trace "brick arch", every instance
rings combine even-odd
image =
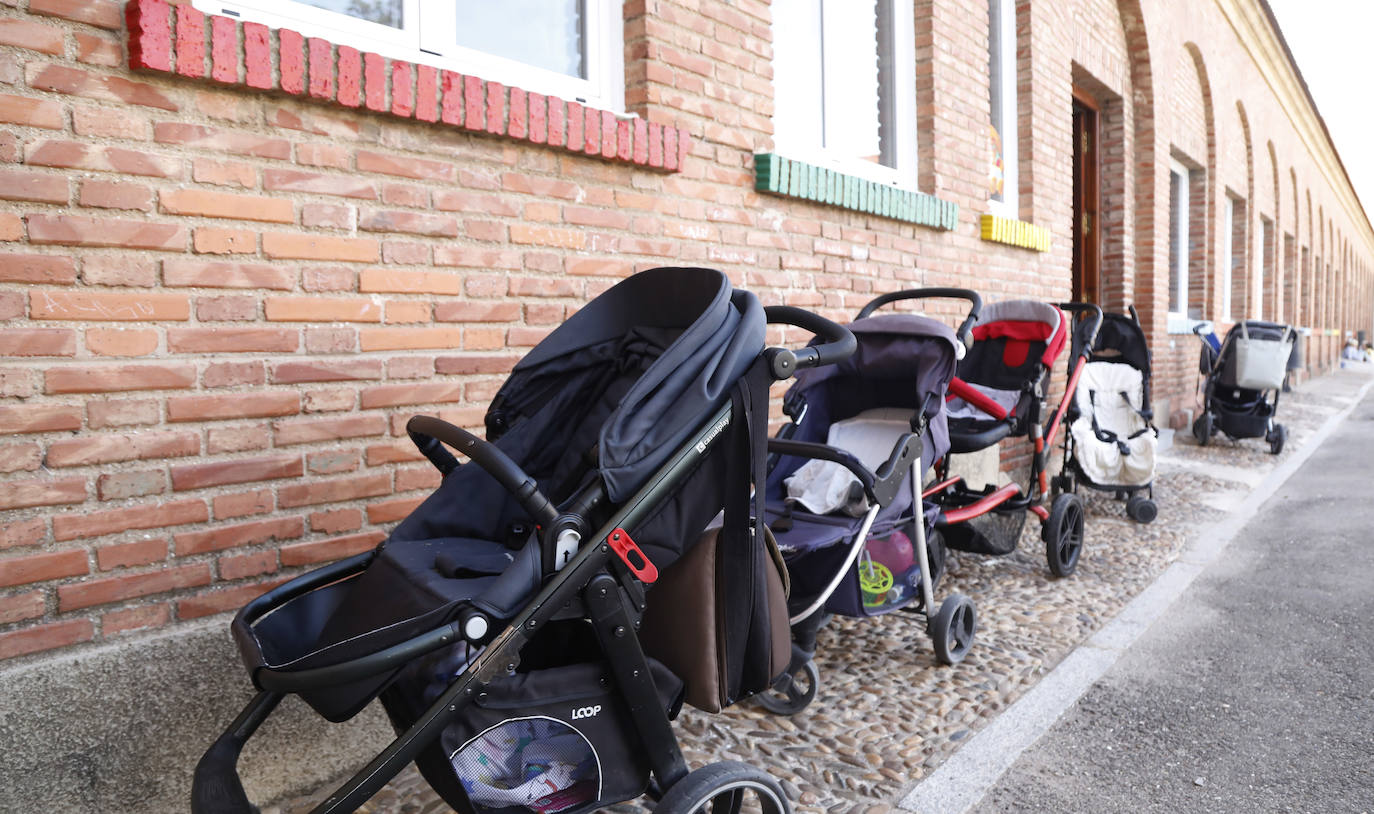
[[[1167,268],[1163,275],[1164,285],[1157,285],[1158,274],[1155,258],[1163,257],[1167,260],[1168,219],[1166,202],[1164,217],[1159,218],[1157,207],[1162,196],[1157,194],[1163,177],[1163,188],[1167,194],[1167,162],[1158,161],[1156,140],[1154,79],[1148,38],[1140,0],[1118,0],[1117,9],[1125,39],[1131,91],[1126,103],[1132,105],[1134,162],[1126,161],[1126,171],[1133,175],[1134,199],[1133,203],[1134,229],[1132,237],[1135,261],[1130,281],[1123,280],[1122,296],[1130,295],[1144,324],[1162,329],[1166,322],[1168,309]],[[1156,222],[1165,224],[1163,229],[1156,229]],[[1147,326],[1147,334],[1155,333]]]
[[[1190,182],[1190,209],[1188,307],[1189,314],[1212,316],[1219,301],[1214,274],[1210,273],[1216,266],[1215,227],[1217,208],[1218,149],[1213,95],[1208,72],[1200,47],[1192,41],[1184,43],[1185,64],[1181,71],[1187,76],[1189,62],[1201,97],[1206,158],[1202,173],[1193,173]],[[1194,202],[1202,202],[1201,211],[1193,211]]]

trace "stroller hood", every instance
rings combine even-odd
[[[599,467],[611,500],[618,502],[628,498],[699,425],[704,415],[728,398],[729,389],[759,355],[764,347],[765,315],[753,294],[732,289],[729,279],[719,271],[701,268],[656,268],[629,277],[590,302],[545,339],[518,364],[497,395],[486,420],[491,438],[505,431],[508,412],[528,413],[539,406],[550,382],[603,356],[599,348],[615,345],[632,333],[658,357],[620,398],[620,403],[601,427],[598,445]]]

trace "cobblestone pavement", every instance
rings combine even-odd
[[[1317,380],[1282,398],[1278,417],[1288,427],[1289,441],[1281,456],[1272,456],[1262,439],[1215,441],[1200,448],[1186,430],[1176,434],[1173,447],[1159,457],[1155,487],[1159,517],[1145,527],[1130,521],[1110,494],[1081,490],[1087,501],[1087,543],[1075,575],[1063,580],[1050,577],[1036,521],[1026,522],[1017,552],[998,558],[951,552],[949,571],[938,592],[941,598],[954,590],[974,599],[980,620],[977,641],[964,662],[951,668],[938,665],[919,616],[901,613],[861,620],[837,617],[822,631],[817,658],[821,681],[815,702],[793,718],[773,716],[748,701],[714,716],[686,709],[674,725],[690,767],[730,758],[767,768],[782,784],[798,812],[881,812],[893,810],[907,789],[941,763],[968,736],[1027,691],[1077,645],[1118,612],[1178,556],[1191,533],[1235,505],[1275,464],[1293,453],[1330,416],[1346,404],[1340,390]],[[403,773],[360,810],[372,814],[411,814],[448,810],[412,768]],[[330,788],[265,810],[267,814],[305,814]],[[1334,377],[1367,376],[1363,371],[1334,373]],[[645,810],[624,804],[615,811]]]

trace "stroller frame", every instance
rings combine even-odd
[[[411,436],[435,465],[454,459],[438,446],[437,438],[459,449],[504,486],[541,525],[546,555],[569,541],[578,549],[405,732],[314,809],[311,814],[353,812],[411,762],[498,677],[515,672],[522,647],[552,620],[584,617],[592,620],[595,636],[645,748],[652,778],[650,795],[663,794],[659,811],[689,811],[723,794],[730,800],[744,788],[755,791],[768,814],[785,814],[790,808],[775,781],[747,764],[725,762],[689,772],[652,677],[649,663],[636,633],[647,600],[644,585],[657,579],[657,570],[625,531],[643,520],[694,471],[700,461],[729,435],[724,432],[735,419],[728,400],[593,534],[583,534],[584,518],[606,499],[606,488],[598,478],[572,497],[563,511],[554,508],[528,476],[494,444],[436,419],[411,419]],[[482,642],[488,634],[485,618],[467,615],[379,651],[335,664],[296,671],[262,666],[252,676],[260,690],[205,753],[195,769],[192,792],[193,814],[247,814],[258,811],[247,798],[235,765],[244,746],[286,694],[343,684],[392,671],[420,656],[461,641]],[[794,325],[816,333],[825,342],[796,351],[766,347],[760,360],[774,380],[786,380],[799,369],[833,363],[852,354],[856,342],[846,329],[799,308],[772,306],[764,309],[768,322]],[[248,603],[235,618],[235,628],[248,626],[294,599],[362,572],[377,554],[374,550],[330,564],[289,581]]]
[[[1069,374],[1065,391],[1049,422],[1042,427],[1041,418],[1045,394],[1041,383],[1051,368],[1038,361],[1029,401],[1029,412],[1025,420],[1027,435],[1033,446],[1031,468],[1026,486],[1015,483],[975,490],[968,486],[961,475],[950,476],[948,455],[935,465],[937,482],[923,490],[923,498],[932,499],[943,507],[936,527],[958,525],[993,512],[1004,515],[1020,512],[1032,512],[1040,521],[1048,566],[1056,577],[1065,577],[1073,574],[1083,547],[1084,509],[1081,497],[1070,492],[1054,495],[1049,508],[1044,507],[1044,497],[1051,492],[1048,473],[1049,457],[1084,368],[1103,318],[1101,307],[1090,303],[1058,303],[1058,309],[1089,319],[1086,342],[1072,353],[1068,363]],[[1013,423],[1014,419],[989,398],[956,376],[951,382],[950,391],[987,415]]]
[[[1066,432],[1063,447],[1063,463],[1060,474],[1051,479],[1051,487],[1055,495],[1063,492],[1074,493],[1081,484],[1098,491],[1113,493],[1116,499],[1125,502],[1125,511],[1130,518],[1142,524],[1148,524],[1156,518],[1158,511],[1153,492],[1153,478],[1149,483],[1132,485],[1098,483],[1088,477],[1079,464],[1076,452],[1077,442],[1071,432]],[[1142,408],[1140,412],[1147,425],[1147,429],[1158,434],[1158,430],[1154,427],[1151,400],[1151,370],[1142,371]],[[1089,362],[1095,353],[1095,341],[1091,339],[1084,342],[1076,327],[1073,335],[1074,357],[1079,356],[1081,343],[1087,346]],[[1128,305],[1129,323],[1139,330],[1141,326],[1135,305]],[[1103,314],[1104,323],[1110,320],[1125,321],[1127,316],[1115,314]],[[1146,345],[1145,350],[1147,366],[1149,362],[1149,351]],[[1074,319],[1080,320],[1084,312],[1077,312]]]
[[[1286,373],[1283,386],[1272,389],[1272,402],[1268,397],[1269,390],[1251,390],[1232,388],[1238,392],[1256,393],[1254,403],[1244,407],[1232,404],[1218,394],[1218,388],[1226,387],[1220,381],[1229,354],[1234,352],[1238,328],[1242,335],[1248,335],[1247,328],[1252,327],[1265,331],[1279,331],[1280,340],[1296,347],[1297,332],[1289,325],[1258,320],[1239,320],[1232,326],[1219,346],[1213,348],[1212,322],[1204,321],[1193,326],[1193,332],[1202,342],[1199,370],[1201,375],[1199,386],[1203,401],[1203,412],[1193,421],[1192,432],[1200,445],[1206,446],[1218,431],[1235,441],[1262,436],[1273,455],[1281,454],[1286,442],[1287,431],[1284,425],[1275,421],[1281,393],[1288,383]],[[1255,418],[1264,418],[1262,425]]]
[[[923,617],[938,660],[947,666],[961,662],[971,647],[976,631],[976,609],[971,599],[958,593],[947,596],[937,612],[928,544],[928,524],[921,495],[922,454],[929,423],[926,403],[914,412],[910,432],[903,432],[895,439],[889,457],[873,472],[849,452],[826,444],[793,440],[807,414],[807,405],[795,398],[784,398],[783,410],[790,420],[768,444],[770,456],[784,455],[829,461],[845,467],[858,481],[869,504],[858,529],[848,542],[844,559],[824,588],[806,606],[791,615],[792,655],[786,675],[772,690],[757,697],[761,706],[773,713],[791,715],[801,711],[814,699],[819,685],[819,671],[814,662],[818,634],[825,621],[827,604],[864,552],[872,526],[881,510],[893,502],[903,487],[911,489],[914,535],[911,544],[920,575],[919,593],[899,609]],[[981,297],[971,290],[953,288],[929,288],[878,296],[861,310],[855,320],[866,318],[882,305],[900,299],[949,298],[969,301],[970,312],[956,331],[956,357],[971,341],[971,332],[981,308]]]

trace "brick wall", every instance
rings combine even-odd
[[[315,564],[370,548],[436,484],[436,475],[404,439],[403,422],[421,411],[474,427],[514,361],[581,305],[632,271],[669,264],[718,266],[767,302],[801,305],[844,319],[875,293],[919,284],[973,286],[988,298],[1069,296],[1071,251],[1070,88],[1087,86],[1103,104],[1103,286],[1109,307],[1138,303],[1155,345],[1158,393],[1180,411],[1192,392],[1195,340],[1165,334],[1168,154],[1176,144],[1204,168],[1245,148],[1238,126],[1210,127],[1204,104],[1232,122],[1241,93],[1256,143],[1274,141],[1277,164],[1311,202],[1292,223],[1293,202],[1280,196],[1276,226],[1321,261],[1321,294],[1302,277],[1295,294],[1326,306],[1343,296],[1327,278],[1333,221],[1365,268],[1373,249],[1362,214],[1348,212],[1238,42],[1203,35],[1228,28],[1212,5],[1101,0],[1018,3],[1020,217],[1054,234],[1048,253],[980,241],[977,218],[985,212],[987,10],[958,0],[916,0],[920,190],[960,207],[957,228],[946,231],[754,191],[752,154],[773,148],[770,10],[766,2],[631,0],[624,5],[627,119],[471,77],[450,75],[194,13],[150,0],[0,0],[0,543],[0,659],[18,658],[234,609],[258,592]],[[1314,366],[1329,365],[1337,343],[1326,337],[1309,345]],[[1213,202],[1197,211],[1202,232],[1219,217]],[[1025,447],[1012,447],[1006,466],[1025,463]]]

